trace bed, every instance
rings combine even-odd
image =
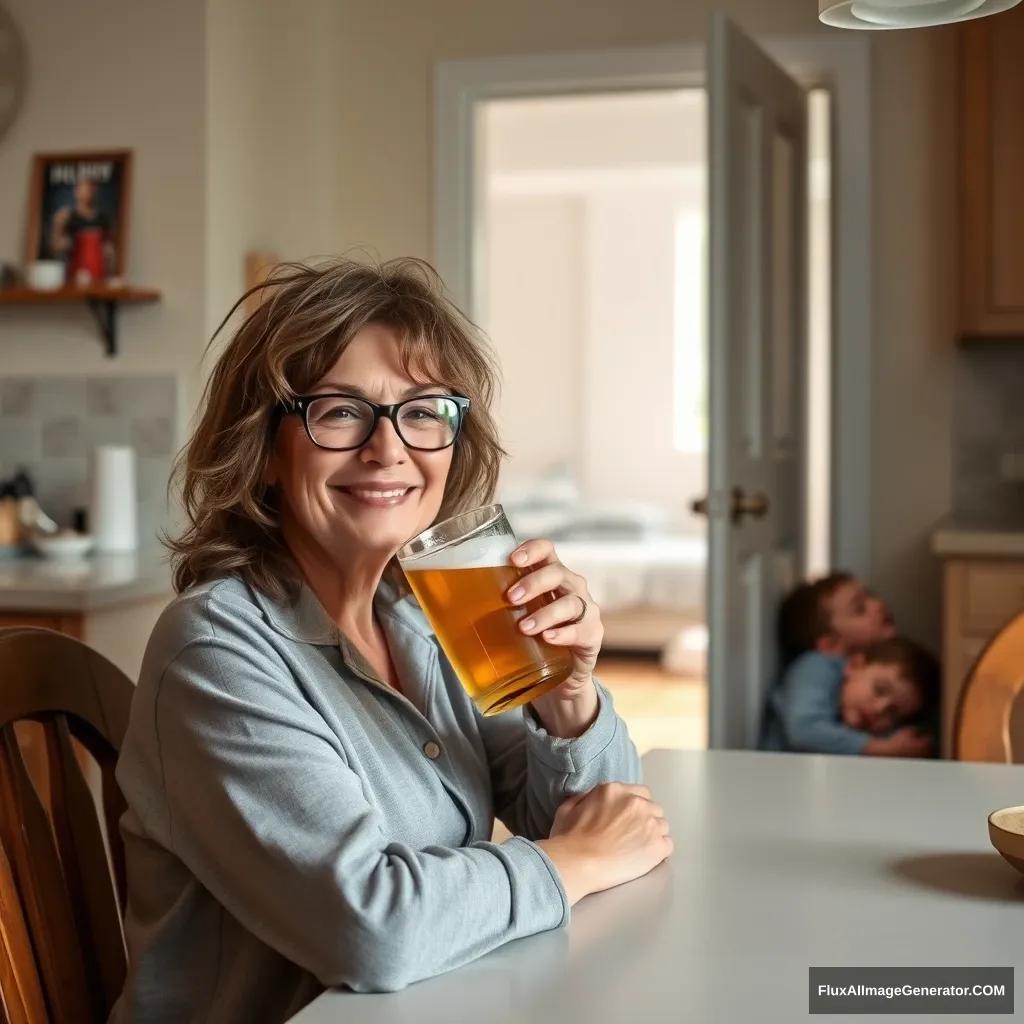
[[[567,488],[553,494],[550,487],[543,492],[505,492],[501,499],[508,518],[519,539],[545,536],[554,542],[560,559],[575,572],[585,577],[596,602],[600,605],[605,625],[605,651],[659,654],[667,669],[689,675],[703,675],[706,645],[705,598],[706,542],[704,536],[674,529],[665,510],[636,502],[596,503],[583,500]]]

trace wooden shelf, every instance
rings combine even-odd
[[[119,305],[152,303],[161,300],[161,293],[156,290],[126,286],[122,287],[95,286],[87,288],[63,288],[55,290],[39,290],[24,288],[13,288],[0,290],[0,306],[40,306],[82,303],[90,310],[102,334],[107,355],[113,357],[117,352],[116,312]]]

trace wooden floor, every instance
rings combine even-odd
[[[656,660],[610,657],[599,660],[595,675],[610,691],[617,711],[626,722],[632,737],[641,755],[654,748],[687,749],[703,749],[706,745],[706,685],[703,679],[672,675],[663,671]]]

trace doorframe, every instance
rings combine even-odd
[[[812,36],[760,37],[756,41],[790,74],[807,87],[828,87],[831,93],[834,261],[831,300],[833,327],[832,375],[831,564],[871,579],[871,435],[870,425],[872,360],[870,48],[862,33]],[[540,54],[445,61],[436,65],[434,107],[434,261],[454,300],[469,312],[480,267],[473,267],[473,229],[477,190],[474,178],[476,141],[475,105],[482,100],[562,94],[703,87],[706,81],[704,44],[679,46]]]

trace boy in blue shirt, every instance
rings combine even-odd
[[[760,749],[859,755],[929,757],[933,739],[924,731],[906,724],[933,705],[938,692],[938,666],[928,653],[911,641],[896,637],[892,617],[882,602],[866,591],[861,582],[849,574],[837,573],[816,582],[800,585],[786,598],[780,610],[780,639],[786,666],[779,682],[768,697]]]

